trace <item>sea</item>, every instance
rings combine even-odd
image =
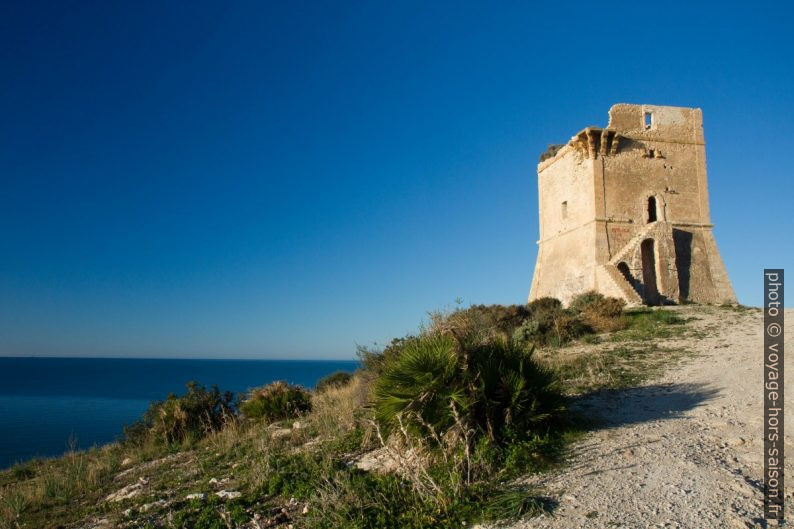
[[[240,393],[276,380],[283,380],[312,389],[321,377],[337,371],[353,372],[358,366],[358,361],[232,360],[66,358],[0,358],[0,469],[34,458],[57,456],[71,449],[83,449],[117,440],[122,434],[124,425],[131,424],[141,417],[151,402],[164,399],[170,394],[184,394],[186,382],[194,381],[207,387],[217,385],[221,391]]]

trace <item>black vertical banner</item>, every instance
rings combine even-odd
[[[764,269],[764,517],[768,519],[783,520],[784,512],[784,333],[784,269]]]

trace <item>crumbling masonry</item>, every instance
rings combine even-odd
[[[546,296],[557,297],[567,304],[574,295],[590,290],[624,299],[630,304],[656,305],[674,302],[735,303],[736,299],[713,235],[708,202],[705,149],[701,110],[681,107],[617,104],[610,109],[607,128],[587,127],[562,146],[552,146],[541,158],[538,168],[540,232],[538,255],[529,297],[529,301]]]

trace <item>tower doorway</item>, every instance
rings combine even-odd
[[[659,305],[659,293],[657,283],[655,245],[653,239],[645,239],[641,244],[642,273],[644,288],[644,301],[649,305]]]

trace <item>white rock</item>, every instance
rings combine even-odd
[[[140,511],[145,513],[154,508],[159,507],[164,507],[168,505],[168,501],[161,499],[154,502],[146,504],[140,507]]]
[[[271,433],[271,438],[275,439],[285,437],[291,435],[291,430],[286,428],[276,428],[278,429],[273,429]]]
[[[206,500],[207,498],[207,494],[205,493],[191,493],[193,494],[188,494],[186,497],[187,500],[199,499],[200,500]]]
[[[141,477],[137,483],[130,484],[115,492],[107,496],[104,501],[109,502],[116,502],[132,498],[141,494],[144,486],[149,482],[146,479]]]
[[[238,498],[242,496],[241,492],[237,491],[230,491],[222,490],[215,493],[215,495],[222,499],[229,500]]]

